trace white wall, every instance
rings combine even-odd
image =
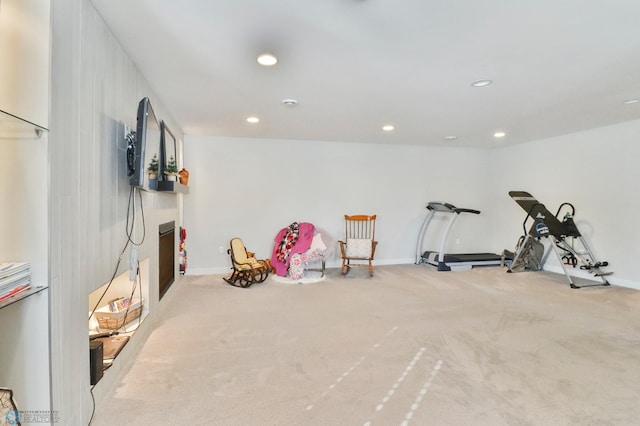
[[[0,262],[13,261],[30,262],[32,287],[48,285],[47,170],[47,133],[37,137],[32,126],[24,126],[31,131],[20,132],[20,136],[15,139],[9,138],[0,123],[0,194],[4,204],[0,211]],[[37,294],[0,309],[0,386],[13,389],[16,402],[23,411],[50,411],[49,373],[48,298],[47,289]]]
[[[50,0],[0,0],[0,110],[7,112],[44,127],[48,127],[49,64]]]
[[[49,276],[48,248],[48,136],[46,132],[37,137],[34,126],[3,115],[0,119],[0,195],[2,202],[0,213],[0,261],[24,261],[30,263],[32,287],[47,285]],[[0,5],[0,110],[45,127],[48,123],[49,89],[50,0],[1,0]],[[19,408],[25,410],[49,412],[50,408],[49,339],[48,330],[49,309],[47,289],[0,309],[0,386],[11,388]]]
[[[230,266],[227,250],[230,238],[241,237],[248,248],[260,257],[270,257],[274,238],[279,230],[294,221],[309,222],[330,232],[337,240],[344,236],[344,214],[378,214],[376,263],[414,263],[418,230],[426,213],[426,201],[441,200],[482,210],[487,207],[482,194],[487,151],[483,150],[322,142],[221,138],[188,136],[185,141],[185,166],[190,172],[190,193],[184,201],[184,220],[187,231],[188,273],[195,274],[227,271]],[[478,235],[482,236],[485,222],[484,217],[473,217],[466,223],[460,221],[459,249],[475,249],[478,245]],[[221,245],[226,253],[218,253]]]
[[[458,206],[482,210],[481,216],[466,215],[459,218],[450,240],[450,251],[484,251],[501,253],[504,248],[514,250],[526,213],[507,195],[510,190],[529,191],[554,212],[562,202],[571,202],[576,208],[576,223],[600,260],[608,260],[614,273],[610,280],[614,284],[640,288],[640,280],[634,265],[640,252],[635,246],[640,233],[635,225],[635,212],[640,211],[640,198],[631,189],[640,179],[640,172],[635,164],[639,157],[640,120],[621,124],[521,145],[487,150],[322,142],[187,136],[185,143],[185,164],[191,173],[191,194],[185,197],[184,216],[187,230],[188,274],[225,273],[230,268],[228,255],[219,253],[219,247],[227,248],[229,239],[238,235],[260,257],[270,257],[274,235],[294,220],[311,222],[341,238],[344,213],[377,213],[379,249],[376,253],[377,264],[413,262],[418,231],[425,214],[425,202],[434,200],[450,202]],[[425,239],[425,249],[437,249],[439,230],[435,228]],[[549,267],[554,270],[554,258],[550,256]]]

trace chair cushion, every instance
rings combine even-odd
[[[346,248],[346,256],[349,258],[365,258],[367,259],[371,257],[372,249],[372,239],[347,239]]]
[[[249,256],[243,243],[240,238],[235,238],[231,240],[231,247],[233,258],[235,262],[234,266],[239,270],[247,270],[254,269],[262,267],[262,266],[256,258],[252,256]]]
[[[243,262],[241,262],[237,261],[236,265],[237,269],[241,270],[245,270],[254,269],[264,266],[260,264],[258,260],[252,257],[248,257],[250,258],[245,258]]]
[[[233,238],[230,243],[232,254],[236,261],[241,262],[246,262],[247,254],[245,246],[240,238]]]

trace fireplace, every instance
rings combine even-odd
[[[159,225],[159,298],[161,299],[170,287],[175,282],[175,221],[172,221]]]

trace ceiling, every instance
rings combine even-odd
[[[185,134],[240,137],[471,147],[489,147],[521,143],[640,118],[640,103],[623,103],[640,96],[640,2],[629,0],[482,0],[183,0],[91,0],[94,5]],[[273,52],[280,61],[273,67],[258,66],[255,58],[262,52]],[[472,81],[491,79],[490,86],[472,87]],[[282,99],[297,99],[296,106],[282,105]],[[260,123],[246,123],[247,116],[258,116]],[[396,127],[391,133],[381,130],[386,123]],[[507,132],[500,140],[492,135],[497,131]]]

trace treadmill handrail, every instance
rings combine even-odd
[[[438,256],[438,264],[444,264],[444,260],[445,252],[446,247],[450,232],[456,220],[459,216],[459,214],[455,214],[457,215],[452,216],[446,228],[442,237],[439,249]]]
[[[432,202],[428,202],[427,207],[428,210],[432,211],[451,212],[455,212],[453,211],[457,208],[453,205],[448,203],[439,202],[435,202],[433,200]]]
[[[449,203],[443,202],[437,202],[433,201],[427,203],[427,209],[431,211],[454,213],[458,214],[463,213],[479,214],[482,213],[478,210],[465,208],[459,208]]]
[[[463,208],[456,208],[454,212],[459,214],[462,213],[467,213],[478,214],[482,213],[479,210]]]

